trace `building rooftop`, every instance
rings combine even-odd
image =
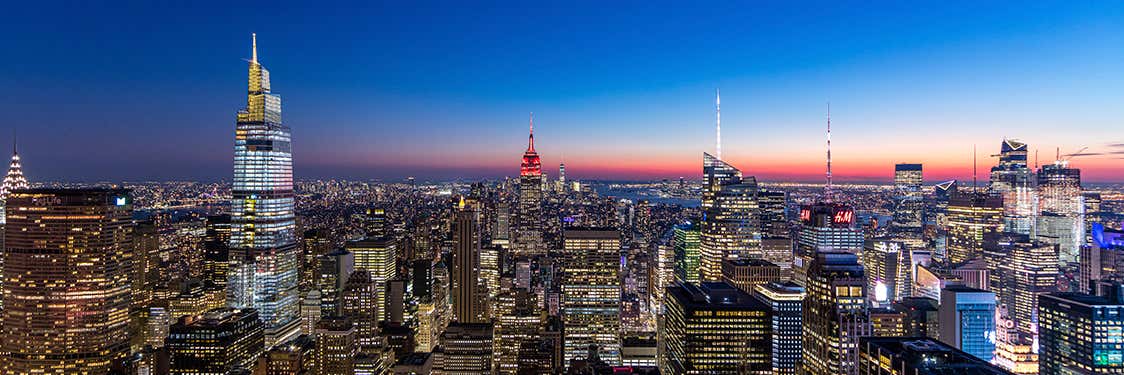
[[[685,283],[668,289],[668,293],[678,300],[688,309],[759,310],[769,310],[764,304],[746,293],[725,282],[707,282],[699,284]]]
[[[910,374],[923,375],[971,375],[975,374],[984,375],[992,374],[997,375],[1009,375],[1010,373],[998,367],[960,350],[930,338],[904,337],[861,337],[860,342],[860,350],[874,357],[876,361],[890,360],[892,368],[900,369],[904,366],[918,370]]]

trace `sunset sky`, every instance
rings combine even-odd
[[[927,182],[971,177],[973,144],[978,148],[980,177],[985,177],[1004,136],[1025,141],[1043,164],[1053,160],[1057,147],[1065,154],[1089,147],[1071,163],[1082,170],[1085,181],[1124,181],[1124,2],[1063,1],[1026,4],[963,2],[653,2],[560,2],[554,5],[423,2],[344,3],[271,1],[259,3],[102,4],[16,2],[8,5],[0,25],[0,145],[17,133],[25,172],[31,180],[230,180],[235,112],[244,106],[251,32],[258,33],[259,59],[271,72],[273,91],[282,95],[284,123],[292,128],[296,178],[490,178],[515,175],[526,143],[528,112],[535,112],[536,146],[551,177],[564,158],[569,176],[586,179],[696,178],[701,175],[701,152],[714,152],[714,90],[721,88],[723,158],[761,180],[814,180],[822,179],[827,102],[831,103],[835,176],[840,180],[889,181],[896,162],[923,162]]]

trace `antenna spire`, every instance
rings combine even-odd
[[[716,158],[720,160],[722,159],[721,154],[721,125],[720,102],[720,90],[716,88],[716,153]]]
[[[827,104],[827,130],[826,134],[827,138],[826,161],[826,175],[825,196],[825,200],[829,202],[832,200],[832,179],[831,156],[831,124],[830,101]]]
[[[257,56],[256,37],[256,33],[252,33],[252,55],[251,62],[256,63],[258,62]]]
[[[529,142],[528,151],[534,151],[533,127],[533,112],[530,112],[529,119]]]
[[[973,171],[972,175],[973,179],[973,184],[972,186],[974,195],[978,189],[977,186],[977,155],[976,146],[977,145],[973,144]]]

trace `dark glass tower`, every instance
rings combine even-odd
[[[296,246],[290,129],[281,123],[281,98],[270,91],[269,72],[258,62],[255,35],[252,58],[249,63],[247,107],[237,114],[231,212],[230,266],[228,272],[228,304],[233,308],[256,308],[265,328],[266,346],[270,347],[294,337],[299,331],[298,265],[300,254]]]

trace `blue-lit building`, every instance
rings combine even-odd
[[[960,285],[953,285],[945,288],[941,291],[941,301],[938,313],[940,335],[939,340],[985,361],[991,361],[994,355],[996,322],[995,323],[996,300],[995,294],[991,292]]]
[[[1068,374],[1124,374],[1124,307],[1118,285],[1102,296],[1074,293],[1049,293],[1039,297],[1039,373],[1043,375]]]
[[[249,63],[247,107],[237,114],[231,212],[230,266],[228,276],[228,305],[237,308],[253,308],[257,310],[265,328],[266,346],[269,347],[295,337],[299,330],[298,262],[300,256],[295,237],[294,203],[290,129],[281,123],[281,98],[271,92],[269,73],[258,61],[255,36],[252,57]]]

